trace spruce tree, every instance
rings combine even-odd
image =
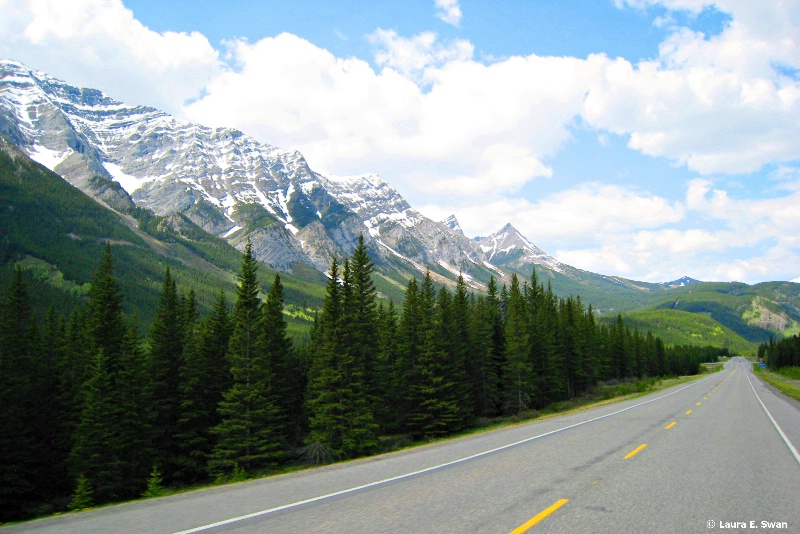
[[[179,384],[179,372],[184,345],[183,311],[180,303],[176,284],[170,273],[170,268],[166,268],[153,324],[150,331],[149,370],[149,406],[155,455],[153,461],[160,466],[167,482],[172,482],[177,467],[176,463],[179,454],[177,440],[175,434],[181,414]]]
[[[301,419],[303,397],[306,385],[294,349],[292,340],[288,334],[288,326],[283,312],[284,306],[284,291],[280,276],[277,272],[263,307],[259,343],[268,362],[272,382],[270,386],[275,403],[283,420],[283,434],[293,444],[298,445],[301,441]]]
[[[337,260],[333,259],[323,308],[317,323],[313,340],[313,360],[309,378],[307,403],[309,414],[310,444],[322,447],[337,457],[356,457],[372,451],[377,447],[377,424],[374,418],[363,363],[358,360],[356,351],[351,352],[348,343],[352,333],[347,330],[345,303],[350,301],[352,292],[350,264],[346,260],[341,283]]]
[[[224,393],[231,387],[229,365],[226,359],[227,348],[230,337],[230,325],[228,308],[222,291],[210,315],[203,321],[194,335],[185,343],[180,372],[181,414],[177,434],[179,449],[177,479],[185,483],[192,483],[202,480],[207,474],[206,466],[213,444],[211,429],[220,423],[220,417],[217,409]]]
[[[217,438],[209,463],[209,471],[215,475],[231,475],[240,467],[246,471],[251,472],[269,467],[283,459],[285,438],[279,409],[274,402],[271,386],[272,376],[263,348],[259,346],[259,328],[261,316],[261,304],[258,296],[257,263],[253,256],[250,242],[247,242],[243,259],[238,290],[232,318],[232,333],[229,345],[228,356],[232,378],[232,385],[224,394],[218,409],[222,420],[212,431]]]
[[[510,290],[508,292],[505,331],[505,338],[506,342],[505,351],[506,359],[503,371],[504,395],[504,406],[507,413],[519,413],[531,408],[533,399],[532,382],[532,372],[529,347],[529,335],[525,304],[517,276],[513,273]]]
[[[121,472],[125,471],[124,466],[126,445],[123,441],[120,422],[122,415],[122,408],[118,402],[115,394],[116,390],[108,360],[102,349],[97,349],[91,368],[90,377],[84,387],[84,403],[70,456],[70,462],[77,482],[83,476],[91,482],[95,499],[98,503],[109,502],[130,496],[128,489],[129,481],[120,476]]]
[[[121,287],[114,274],[114,261],[111,251],[110,244],[107,244],[100,264],[94,275],[89,296],[89,302],[87,306],[86,322],[91,350],[92,359],[97,350],[102,350],[109,362],[111,370],[115,372],[118,366],[117,360],[119,355],[126,328],[123,307],[123,299]]]
[[[33,350],[33,317],[26,286],[23,282],[21,270],[17,267],[8,293],[0,304],[0,406],[0,490],[0,519],[18,519],[22,517],[24,507],[35,497],[36,488],[33,478],[33,467],[29,452],[35,445],[32,429],[30,425],[32,394],[30,381],[34,375],[30,360]]]

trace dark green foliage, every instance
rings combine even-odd
[[[171,268],[166,268],[146,347],[135,317],[125,317],[124,285],[118,281],[110,245],[99,252],[88,303],[65,317],[52,308],[41,323],[34,319],[26,282],[35,280],[16,269],[0,302],[0,399],[8,408],[0,412],[2,520],[28,517],[59,502],[79,508],[143,495],[156,496],[165,488],[210,480],[237,481],[288,462],[303,461],[314,464],[360,456],[378,450],[379,438],[391,434],[389,442],[444,436],[505,413],[515,414],[587,394],[604,381],[636,379],[644,385],[650,376],[697,373],[701,363],[728,353],[725,349],[669,346],[650,332],[630,328],[619,315],[614,322],[597,325],[592,307],[585,309],[580,298],[559,299],[533,275],[528,283],[515,278],[500,290],[492,278],[486,295],[470,295],[461,277],[454,290],[436,286],[431,275],[408,281],[401,317],[391,303],[379,306],[372,263],[362,240],[342,269],[333,261],[322,308],[306,344],[296,347],[289,334],[283,275],[275,275],[264,303],[259,298],[258,268],[248,243],[242,261],[234,309],[230,313],[222,291],[202,320],[194,290],[182,292]],[[772,364],[797,365],[789,340],[763,345],[759,352]],[[301,459],[295,460],[287,453],[305,443]]]
[[[359,303],[365,302],[363,295],[353,295],[357,287],[361,291],[369,291],[369,286],[361,282],[353,285],[353,274],[349,261],[345,261],[344,271],[340,273],[335,259],[332,263],[325,302],[311,340],[313,361],[310,370],[307,399],[310,435],[308,440],[310,444],[317,442],[338,457],[354,457],[368,453],[377,447],[377,432],[378,426],[373,413],[373,401],[366,375],[367,369],[364,348],[359,343],[365,341],[361,336],[359,320],[369,314],[368,310],[358,309]],[[368,267],[363,265],[355,269],[367,271]]]
[[[31,478],[32,462],[43,458],[30,458],[29,451],[34,443],[34,429],[29,425],[34,400],[32,396],[34,392],[29,382],[35,370],[30,367],[30,359],[34,352],[34,324],[27,292],[22,280],[21,270],[17,269],[10,290],[0,304],[0,373],[0,459],[0,518],[16,519],[23,515],[22,511],[26,504],[35,497],[36,486]]]
[[[224,394],[218,410],[222,421],[211,431],[217,438],[209,463],[210,473],[217,475],[231,474],[238,466],[249,472],[270,467],[284,457],[286,440],[284,418],[276,401],[269,356],[260,344],[261,303],[258,297],[257,264],[251,253],[251,246],[248,242],[243,258],[238,291],[232,317],[232,331],[227,355],[233,384]]]
[[[149,377],[148,396],[152,441],[155,446],[154,461],[163,468],[167,481],[171,481],[177,469],[177,459],[179,455],[179,447],[175,434],[181,416],[180,375],[186,332],[186,318],[180,303],[176,284],[167,268],[164,276],[161,293],[150,335],[150,346],[148,363]],[[188,311],[193,316],[194,308]]]
[[[771,339],[769,342],[761,344],[758,349],[758,355],[766,363],[769,368],[776,371],[788,367],[800,367],[800,337],[796,335],[777,341]]]
[[[303,411],[302,407],[306,385],[305,374],[293,346],[292,340],[288,334],[288,328],[284,313],[284,293],[280,275],[276,274],[275,278],[263,307],[261,321],[259,345],[268,360],[272,378],[270,387],[281,417],[281,434],[293,445],[302,444],[302,436],[305,426],[302,422]]]
[[[175,436],[179,452],[175,460],[176,470],[174,477],[182,482],[193,483],[205,478],[207,461],[213,445],[211,430],[220,423],[221,419],[217,409],[225,391],[230,389],[232,382],[226,355],[231,332],[228,306],[222,292],[210,315],[197,327],[193,321],[187,321],[187,338],[184,344],[179,372],[180,394],[180,415]]]
[[[71,500],[67,508],[70,510],[81,510],[92,507],[94,504],[94,494],[91,482],[82,474],[78,476],[76,483],[76,487]]]

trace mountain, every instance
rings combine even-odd
[[[673,288],[682,287],[694,284],[700,283],[700,281],[689,277],[685,276],[681,278],[670,282],[664,283],[663,285],[669,288]]]
[[[518,271],[530,270],[531,266],[540,266],[562,274],[568,267],[547,254],[531,242],[509,223],[492,235],[480,239],[477,243],[486,255],[488,261],[494,264]]]
[[[381,295],[400,300],[407,280],[429,270],[439,283],[452,283],[461,274],[472,287],[480,290],[492,275],[505,284],[513,271],[528,280],[535,269],[539,281],[561,296],[577,295],[601,317],[634,311],[677,310],[703,314],[752,341],[800,331],[800,286],[786,282],[755,285],[702,283],[687,277],[664,284],[647,283],[585,271],[562,263],[545,253],[509,224],[487,238],[468,239],[454,215],[439,223],[417,212],[395,189],[376,175],[334,176],[315,172],[300,153],[264,144],[232,128],[209,128],[181,120],[150,107],[125,105],[95,89],[77,88],[14,61],[0,61],[0,134],[27,156],[50,169],[96,201],[142,242],[124,251],[145,250],[155,253],[139,271],[158,280],[165,264],[197,269],[203,275],[205,291],[233,282],[239,258],[235,250],[251,240],[256,257],[271,268],[298,276],[289,291],[295,291],[297,306],[314,306],[321,291],[314,283],[323,280],[332,258],[350,255],[361,233],[375,262],[376,285]],[[0,236],[6,240],[2,263],[28,261],[41,270],[56,268],[76,288],[87,282],[87,266],[76,259],[73,244],[63,240],[48,247],[18,233],[11,244],[6,227],[0,227]],[[30,217],[43,229],[54,223],[45,212],[32,211]],[[70,262],[81,263],[81,268],[67,273]],[[55,249],[73,251],[60,257],[52,256]],[[68,230],[65,240],[82,233]],[[304,284],[315,296],[303,296]],[[186,281],[196,275],[185,270]],[[148,294],[144,286],[135,292]]]
[[[400,194],[376,175],[340,177],[315,173],[300,153],[266,145],[232,128],[210,128],[180,120],[151,107],[125,105],[94,89],[80,89],[14,62],[0,61],[0,133],[36,161],[48,167],[91,196],[122,212],[136,206],[149,209],[161,216],[181,214],[201,228],[242,249],[246,240],[252,241],[254,256],[274,268],[288,273],[304,265],[325,272],[333,258],[351,253],[361,233],[384,275],[398,284],[428,268],[442,281],[455,279],[460,272],[476,284],[503,273],[485,265],[485,258],[478,247],[461,233],[427,218],[407,204]]]
[[[0,294],[8,288],[15,265],[25,273],[37,316],[43,318],[51,306],[65,314],[86,300],[89,288],[107,243],[111,245],[115,263],[115,273],[122,286],[128,313],[137,315],[144,330],[150,327],[159,298],[160,283],[167,267],[182,291],[194,290],[201,313],[208,313],[223,290],[231,304],[236,291],[236,277],[241,265],[241,253],[226,242],[205,232],[180,214],[162,218],[140,211],[138,220],[130,215],[120,213],[90,197],[43,166],[33,161],[0,136]],[[296,333],[306,333],[310,323],[302,314],[307,308],[312,312],[321,306],[324,293],[324,277],[315,270],[308,270],[301,278],[286,273],[281,276],[285,291],[290,328]],[[266,290],[274,279],[275,271],[263,268],[259,270],[261,286]]]

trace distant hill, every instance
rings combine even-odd
[[[729,328],[723,326],[714,319],[702,314],[670,309],[653,310],[632,312],[624,316],[625,323],[631,328],[636,328],[641,332],[651,331],[655,336],[660,337],[667,345],[696,345],[703,346],[710,345],[729,349],[734,354],[746,354],[755,353],[758,344],[747,340]],[[605,318],[607,322],[613,318]]]

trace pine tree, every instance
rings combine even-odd
[[[372,279],[373,263],[368,254],[363,235],[359,235],[358,243],[350,259],[347,263],[348,267],[343,302],[343,313],[344,329],[348,335],[347,347],[356,367],[360,368],[367,391],[371,408],[374,411],[379,403],[381,394],[377,380],[375,369],[375,358],[378,351],[378,337],[375,335],[378,327],[377,306],[377,291]]]
[[[109,502],[129,496],[128,480],[119,476],[125,470],[123,465],[125,446],[120,430],[121,408],[115,396],[115,390],[107,358],[101,349],[98,349],[91,367],[91,375],[85,386],[83,407],[73,447],[70,456],[70,462],[77,477],[84,476],[92,483],[94,495],[98,503]]]
[[[424,336],[422,327],[424,311],[420,307],[419,284],[415,278],[411,278],[407,285],[403,306],[403,312],[399,322],[398,337],[398,350],[397,359],[393,371],[393,384],[398,398],[397,417],[398,428],[402,431],[410,430],[408,418],[414,407],[411,391],[417,378],[417,366],[422,347]]]
[[[280,412],[271,395],[271,371],[264,352],[258,343],[261,314],[261,304],[258,296],[257,263],[252,254],[251,244],[247,242],[239,279],[239,286],[232,318],[233,327],[228,353],[233,384],[224,394],[218,409],[222,420],[212,431],[217,439],[209,463],[209,470],[216,475],[232,474],[238,466],[248,472],[272,466],[283,458],[285,437],[282,433]]]
[[[35,443],[30,421],[31,417],[32,389],[29,381],[34,375],[30,360],[33,350],[33,317],[26,286],[23,282],[21,270],[17,266],[8,295],[0,305],[0,419],[0,495],[0,520],[21,518],[25,505],[35,498],[36,486],[33,477],[33,467],[29,453]]]
[[[228,363],[225,359],[230,333],[227,305],[222,292],[211,314],[198,329],[194,327],[193,291],[183,304],[186,327],[186,337],[181,357],[180,378],[180,415],[176,435],[179,453],[176,460],[177,468],[174,478],[185,483],[192,483],[203,479],[207,473],[206,467],[212,446],[211,429],[220,423],[220,418],[217,409],[223,394],[230,386]]]
[[[117,360],[126,328],[123,310],[123,299],[121,287],[114,275],[114,261],[109,243],[105,248],[103,257],[97,271],[95,272],[89,296],[89,302],[87,306],[86,322],[92,355],[98,350],[102,350],[109,362],[112,372],[116,372]]]
[[[149,388],[149,406],[155,455],[153,461],[161,466],[167,481],[173,481],[176,470],[179,453],[177,440],[175,434],[181,414],[179,384],[179,372],[184,345],[184,319],[176,284],[170,273],[170,268],[166,268],[153,324],[150,333],[150,345],[148,366],[150,379]]]
[[[347,329],[346,311],[345,304],[351,302],[353,289],[351,281],[352,273],[347,260],[340,284],[338,264],[334,258],[331,267],[324,305],[312,340],[314,353],[308,388],[307,404],[309,412],[310,444],[317,444],[339,457],[355,457],[368,453],[377,447],[377,424],[374,418],[363,362],[358,359],[358,350],[351,351],[348,342],[352,334]]]
[[[142,376],[143,356],[134,322],[129,329],[124,316],[122,295],[113,271],[113,259],[108,245],[95,277],[86,314],[86,330],[89,348],[93,351],[81,397],[80,417],[75,429],[69,460],[73,476],[84,475],[93,485],[95,500],[100,503],[135,496],[141,492],[146,474],[146,469],[142,456],[149,448],[142,419],[143,403],[140,396],[146,379]],[[104,321],[107,328],[101,327]]]
[[[377,331],[378,343],[378,355],[376,359],[376,376],[380,391],[384,393],[381,398],[383,402],[379,403],[375,413],[376,421],[380,424],[382,433],[387,434],[395,433],[399,430],[401,397],[396,378],[396,373],[398,362],[398,337],[399,319],[393,301],[390,300],[387,306],[379,302],[377,314],[379,327]]]
[[[506,359],[503,373],[504,393],[505,397],[504,402],[505,410],[509,413],[520,413],[532,407],[532,372],[529,347],[529,334],[524,300],[517,276],[514,273],[508,294],[505,329],[505,338],[506,342],[505,351]]]
[[[275,404],[279,410],[283,428],[282,432],[291,443],[297,445],[301,443],[301,421],[303,397],[306,385],[291,339],[288,334],[288,326],[283,313],[284,305],[284,292],[280,277],[277,273],[263,307],[259,345],[264,352],[270,366],[272,381],[270,387]]]

